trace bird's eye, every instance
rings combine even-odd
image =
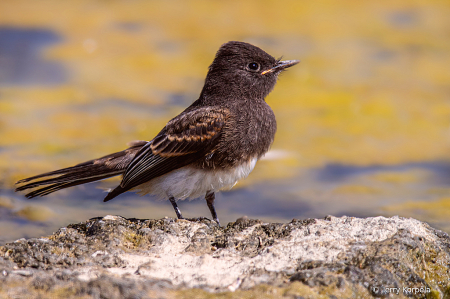
[[[260,65],[258,63],[254,62],[250,63],[249,63],[247,67],[248,67],[249,70],[254,71],[258,71],[260,69]]]

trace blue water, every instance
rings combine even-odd
[[[61,41],[61,37],[53,31],[41,28],[0,27],[0,86],[21,85],[57,85],[66,82],[66,73],[62,64],[55,61],[47,60],[40,55],[45,47]]]

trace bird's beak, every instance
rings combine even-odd
[[[274,67],[264,71],[260,74],[264,75],[269,73],[276,72],[283,70],[287,68],[295,65],[299,63],[301,61],[297,60],[288,60],[284,61],[279,61]]]

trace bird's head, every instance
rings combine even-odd
[[[210,67],[205,83],[204,91],[208,89],[208,94],[214,94],[222,97],[226,96],[241,97],[247,100],[258,99],[264,99],[275,86],[278,76],[285,69],[298,63],[298,60],[292,60],[282,61],[273,57],[258,47],[242,42],[232,41],[222,45],[218,51],[213,62]]]

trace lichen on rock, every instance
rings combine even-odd
[[[244,296],[280,298],[349,298],[398,296],[420,298],[441,298],[449,295],[450,239],[448,235],[414,219],[376,217],[372,218],[334,217],[329,216],[324,219],[293,220],[289,223],[266,223],[262,221],[242,218],[223,227],[207,219],[176,220],[169,218],[154,220],[126,219],[119,216],[105,216],[66,226],[49,237],[18,240],[0,247],[0,297],[29,296],[51,296],[71,298],[181,298],[202,298],[218,292],[227,298],[240,298]]]

